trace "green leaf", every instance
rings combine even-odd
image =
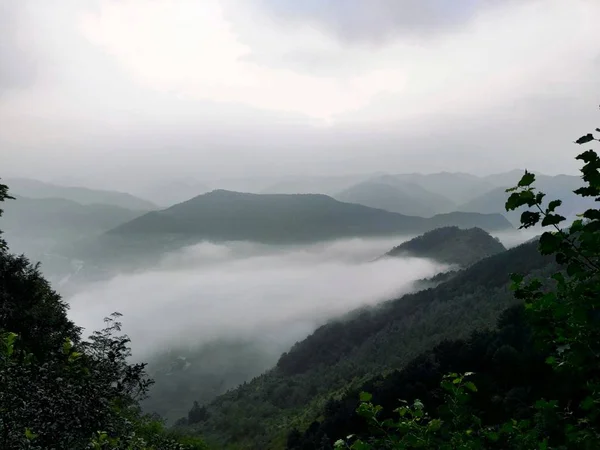
[[[367,392],[361,392],[359,397],[361,402],[370,402],[372,399],[372,394],[371,394]]]
[[[31,441],[32,440],[36,439],[38,436],[38,434],[34,433],[28,428],[26,428],[25,431],[25,435],[26,439]]]
[[[520,221],[522,225],[521,224],[521,228],[527,228],[531,227],[535,225],[539,222],[540,218],[540,213],[538,212],[524,211],[521,215]],[[546,218],[543,219],[546,220]]]
[[[371,445],[360,440],[358,440],[352,444],[351,449],[354,450],[372,450],[373,447]]]
[[[477,388],[475,384],[474,383],[469,381],[464,384],[465,387],[473,392],[477,392]]]
[[[442,421],[439,419],[434,419],[429,422],[428,427],[431,431],[436,431],[440,430],[442,425]]]
[[[595,401],[594,400],[591,396],[587,396],[581,403],[581,408],[586,411],[587,411],[591,410],[594,405]]]
[[[560,215],[556,214],[547,214],[543,219],[541,225],[544,226],[549,226],[556,225],[565,220],[566,220],[566,218]]]
[[[590,220],[600,220],[600,210],[596,209],[588,209],[583,213],[583,217]]]
[[[554,200],[550,202],[547,209],[548,212],[553,212],[557,209],[556,208],[562,205],[562,201],[560,200]]]
[[[334,444],[334,449],[341,449],[345,448],[346,444],[343,439],[338,439]]]
[[[546,255],[554,253],[559,250],[562,240],[559,235],[550,232],[546,232],[541,235],[539,242],[540,253]]]
[[[545,362],[550,365],[554,365],[556,362],[556,358],[554,356],[550,356],[546,358]]]
[[[588,134],[581,137],[575,141],[575,143],[580,144],[584,144],[594,140],[594,136],[590,133],[588,133]]]
[[[506,211],[511,211],[525,205],[532,206],[536,205],[535,201],[536,199],[533,191],[529,190],[518,192],[514,192],[510,195],[505,204]]]
[[[531,185],[535,180],[535,174],[531,173],[526,170],[525,173],[521,179],[518,184],[518,187],[527,187]]]

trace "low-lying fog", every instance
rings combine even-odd
[[[91,284],[70,299],[71,317],[88,331],[101,327],[103,317],[116,310],[123,314],[124,331],[131,337],[135,356],[144,357],[154,351],[184,344],[198,345],[221,338],[248,338],[258,336],[269,339],[283,350],[306,335],[326,320],[362,305],[372,304],[392,298],[410,290],[413,281],[434,275],[445,267],[432,261],[415,258],[390,258],[372,261],[406,239],[401,238],[376,240],[354,239],[301,247],[282,248],[243,243],[216,244],[202,243],[166,256],[158,267],[147,272],[120,275],[106,282]]]
[[[160,413],[170,421],[185,416],[193,400],[203,403],[272,367],[282,353],[328,320],[364,305],[373,305],[399,296],[411,290],[416,280],[432,276],[448,267],[430,260],[417,258],[377,258],[410,237],[379,239],[350,239],[306,246],[276,247],[247,243],[212,244],[202,243],[165,256],[159,265],[152,270],[119,275],[110,280],[87,285],[69,298],[71,319],[85,328],[86,335],[103,326],[102,319],[115,311],[122,313],[123,331],[131,337],[134,358],[150,362],[149,370],[157,382],[146,405],[149,411]],[[507,233],[497,236],[508,248],[535,237],[534,233]]]

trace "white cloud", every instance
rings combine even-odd
[[[253,50],[239,41],[229,23],[225,20],[220,2],[213,0],[198,2],[183,1],[179,2],[128,0],[123,2],[103,3],[99,13],[88,13],[82,20],[81,31],[93,42],[100,45],[117,58],[137,81],[153,88],[203,100],[239,103],[275,110],[300,112],[316,118],[327,119],[336,114],[363,107],[382,87],[398,90],[402,84],[402,72],[374,71],[364,76],[356,76],[346,80],[332,77],[318,77],[300,74],[288,69],[266,68],[248,58]]]
[[[136,274],[123,274],[110,281],[86,286],[69,300],[72,319],[90,332],[101,327],[102,318],[115,311],[123,313],[124,332],[130,335],[135,352],[142,357],[148,352],[185,344],[197,346],[219,339],[253,339],[259,336],[271,336],[284,347],[302,338],[327,320],[363,305],[372,305],[395,297],[409,290],[416,279],[432,276],[445,266],[427,260],[393,258],[370,262],[404,240],[403,238],[376,240],[354,239],[302,247],[278,248],[241,243],[226,245],[202,244],[184,250],[168,257],[156,269]]]

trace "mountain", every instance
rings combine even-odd
[[[57,245],[66,242],[72,242],[85,237],[98,235],[139,216],[142,212],[105,204],[95,204],[83,205],[73,201],[60,198],[29,198],[15,195],[15,199],[4,203],[3,226],[8,241],[14,251],[26,253],[32,257],[39,257],[40,253],[49,251]]]
[[[417,174],[419,173],[406,174],[386,175],[372,179],[371,181],[382,181],[389,184],[400,183],[413,183],[419,185],[421,188],[444,197],[457,204],[462,204],[489,190],[494,189],[495,185],[477,176],[464,173],[458,173],[443,172],[431,174]]]
[[[261,190],[260,193],[267,194],[320,194],[333,195],[351,186],[368,178],[368,175],[343,175],[339,176],[316,176],[290,177],[276,182]]]
[[[436,229],[403,243],[389,251],[386,255],[391,257],[410,256],[430,258],[444,263],[455,264],[465,267],[469,266],[482,259],[506,251],[505,247],[496,239],[480,228],[461,229],[457,227],[445,227]]]
[[[573,191],[582,186],[582,181],[580,177],[565,175],[550,176],[536,173],[535,187],[546,194],[545,200],[561,199],[563,203],[556,211],[568,218],[573,218],[576,214],[589,208],[596,207],[593,199],[586,199],[573,194]],[[482,214],[502,213],[514,224],[519,224],[520,214],[528,208],[524,207],[516,211],[506,212],[505,205],[508,195],[505,190],[516,185],[523,173],[515,171],[507,175],[497,174],[494,182],[505,183],[503,186],[497,187],[457,207],[459,211],[484,213]]]
[[[449,280],[433,288],[406,295],[373,308],[365,308],[350,313],[317,329],[314,333],[282,355],[274,369],[206,404],[207,419],[190,427],[202,435],[217,448],[250,448],[273,449],[284,448],[288,432],[293,428],[304,430],[323,413],[331,398],[336,398],[374,377],[405,366],[410,360],[445,340],[466,338],[474,331],[493,327],[501,313],[507,308],[518,303],[509,287],[509,275],[513,272],[535,274],[543,277],[555,269],[553,258],[539,255],[536,241],[503,252],[484,259],[461,271]]]
[[[138,192],[139,196],[146,199],[151,199],[152,202],[163,207],[169,207],[210,191],[210,189],[207,185],[191,180],[176,181],[167,182],[151,186]]]
[[[81,187],[62,186],[31,179],[19,178],[2,180],[9,186],[11,194],[34,199],[56,199],[60,198],[78,203],[84,205],[102,204],[115,206],[131,210],[146,211],[154,210],[158,207],[152,202],[139,198],[127,193],[112,191],[98,190]]]
[[[461,226],[468,224],[492,230],[511,228],[510,224],[500,215],[483,215],[467,213],[452,213],[426,218],[403,215],[355,204],[340,202],[328,196],[311,194],[251,194],[220,190],[216,190],[164,210],[151,212],[114,229],[109,233],[122,235],[141,234],[182,234],[191,235],[204,239],[229,240],[247,240],[265,242],[315,241],[350,236],[421,232],[435,228],[443,224]]]
[[[455,206],[453,202],[445,197],[430,192],[415,183],[392,180],[392,183],[386,181],[387,177],[381,177],[376,181],[365,181],[350,187],[336,195],[335,198],[344,202],[361,204],[369,207],[382,209],[407,215],[430,217],[438,213],[451,211]]]

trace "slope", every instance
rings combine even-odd
[[[295,427],[303,430],[320,415],[325,404],[332,395],[339,395],[370,378],[390,370],[403,367],[410,359],[431,348],[445,339],[467,337],[472,330],[492,327],[500,313],[516,301],[508,287],[509,272],[529,273],[544,272],[551,268],[551,258],[542,257],[537,251],[537,243],[529,243],[487,258],[460,272],[452,279],[434,288],[407,295],[388,302],[379,308],[358,310],[320,328],[281,357],[275,368],[250,382],[218,398],[207,406],[209,417],[191,428],[203,434],[219,448],[253,448],[276,449],[285,447],[286,432]]]
[[[73,201],[83,205],[102,204],[115,206],[132,210],[145,211],[156,209],[156,205],[151,202],[136,197],[131,194],[113,191],[102,190],[98,190],[81,187],[60,186],[32,179],[18,178],[3,180],[10,188],[11,194],[36,199],[59,198]]]
[[[434,259],[440,262],[459,265],[465,267],[469,266],[482,259],[506,251],[505,247],[496,239],[480,228],[462,229],[455,227],[444,227],[433,230],[404,243],[390,250],[386,255],[391,257],[408,256],[424,257]]]
[[[6,236],[14,251],[26,253],[31,256],[37,258],[41,252],[52,250],[54,246],[77,240],[85,237],[98,235],[110,229],[127,222],[139,216],[142,212],[111,205],[101,204],[84,205],[68,200],[60,198],[46,198],[38,199],[16,196],[16,199],[6,202],[3,220]]]
[[[430,217],[438,213],[451,211],[454,206],[453,202],[443,196],[431,193],[415,183],[396,182],[392,184],[382,181],[367,181],[354,185],[338,194],[334,197],[341,201],[360,204],[403,214],[425,217]]]
[[[558,210],[561,214],[568,218],[573,218],[575,214],[594,206],[594,199],[588,199],[577,196],[572,192],[583,185],[580,177],[565,175],[550,176],[536,174],[536,187],[541,191],[547,194],[545,198],[548,201],[559,198],[564,202]],[[514,172],[510,172],[504,176],[496,175],[496,182],[505,182],[504,186],[497,187],[461,205],[457,208],[459,211],[472,212],[476,212],[486,214],[499,213],[505,211],[505,204],[507,197],[506,189],[517,183],[518,178],[510,185],[508,181]],[[520,219],[521,213],[527,208],[522,208],[516,211],[504,212],[504,215],[514,224],[518,224]]]
[[[398,214],[354,204],[340,202],[324,195],[302,194],[298,195],[280,194],[252,194],[217,190],[161,211],[151,212],[115,229],[110,233],[125,235],[144,233],[152,234],[177,233],[192,235],[208,239],[268,241],[272,242],[315,241],[347,236],[376,235],[419,232],[435,228],[441,224],[453,225],[460,221],[462,226],[468,223],[491,230],[507,229],[512,226],[500,215],[487,215],[456,213],[433,217],[429,219]]]
[[[360,205],[340,202],[324,195],[302,194],[253,194],[216,190],[164,210],[151,212],[113,229],[99,238],[81,242],[64,252],[79,259],[104,261],[112,264],[120,260],[128,264],[130,260],[142,258],[148,261],[172,250],[204,240],[215,241],[249,241],[273,244],[296,244],[329,240],[349,237],[417,234],[441,226],[476,226],[491,231],[510,229],[512,225],[501,215],[485,215],[469,213],[455,213],[428,219],[403,215]]]
[[[495,185],[477,176],[464,173],[460,173],[441,172],[430,174],[421,174],[417,173],[405,174],[387,175],[383,177],[384,181],[390,184],[397,183],[413,183],[418,185],[428,191],[445,197],[457,204],[461,204],[468,201],[477,196],[494,188]]]

